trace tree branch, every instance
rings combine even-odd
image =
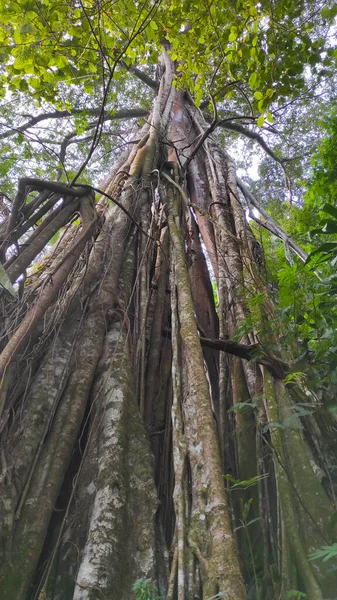
[[[209,128],[205,131],[191,155],[186,162],[187,166],[191,162],[202,145],[209,135],[218,127],[237,132],[257,142],[270,157],[281,165],[287,180],[287,176],[284,167],[284,162],[291,160],[278,157],[269,147],[261,135],[248,129],[237,123],[232,122],[235,120],[242,120],[248,118],[254,120],[253,118],[244,116],[238,116],[218,121],[214,119],[210,123],[210,117],[204,117],[210,124]]]
[[[250,345],[239,343],[231,340],[217,339],[211,339],[203,337],[200,337],[200,341],[202,345],[228,353],[250,361],[253,360],[259,364],[266,366],[276,378],[283,379],[289,371],[289,365],[285,362],[273,356],[261,356],[262,350],[261,346],[258,343]]]
[[[250,208],[253,207],[257,209],[262,216],[264,220],[258,218],[252,210],[249,216],[256,222],[281,240],[287,246],[292,249],[295,254],[304,262],[307,260],[307,254],[296,242],[292,237],[287,234],[265,210],[260,206],[258,202],[243,182],[237,177],[237,184],[244,196]]]
[[[137,78],[144,83],[149,87],[155,91],[157,91],[159,86],[158,83],[145,73],[136,67],[134,66],[128,66],[124,61],[120,61],[121,66],[131,73]]]
[[[283,167],[283,164],[286,159],[281,158],[274,153],[269,147],[261,135],[248,129],[237,123],[226,120],[218,122],[218,126],[228,130],[234,131],[243,135],[248,138],[253,140],[257,142],[270,157],[277,162]]]
[[[82,197],[88,194],[88,189],[80,186],[75,189],[74,188],[70,188],[63,184],[48,181],[44,181],[36,178],[27,177],[19,179],[18,191],[13,203],[10,215],[5,226],[5,232],[4,239],[0,241],[1,245],[0,252],[3,255],[6,251],[9,241],[9,237],[16,224],[16,222],[20,209],[24,202],[29,189],[34,190],[42,190],[47,189],[52,192],[67,196],[75,197]]]
[[[16,128],[8,126],[2,123],[2,127],[6,127],[10,130],[0,134],[0,139],[4,139],[16,134],[25,132],[28,129],[47,119],[58,119],[75,116],[80,114],[92,116],[100,116],[100,109],[94,109],[90,110],[86,109],[74,109],[70,111],[66,110],[62,111],[56,110],[52,112],[40,114],[35,117],[31,117],[29,121]],[[106,111],[105,120],[118,120],[145,117],[149,111],[138,107],[137,109],[131,109],[119,110],[114,113],[111,111]]]
[[[255,362],[268,368],[273,375],[279,379],[284,379],[289,371],[289,364],[278,358],[267,354],[258,343],[249,345],[234,341],[220,338],[216,339],[207,338],[200,335],[200,341],[201,345],[225,352],[243,359],[250,361],[254,360]],[[170,328],[165,328],[161,334],[171,339],[172,332]]]

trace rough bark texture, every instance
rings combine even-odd
[[[191,161],[187,160],[208,125],[187,95],[173,87],[174,66],[164,48],[161,63],[162,76],[154,106],[129,155],[123,156],[105,184],[105,193],[117,200],[124,210],[103,196],[96,204],[88,194],[73,194],[54,214],[51,188],[40,183],[36,203],[24,205],[26,191],[22,189],[4,230],[3,255],[25,230],[22,214],[32,224],[44,217],[24,252],[6,264],[12,281],[23,272],[26,280],[20,286],[20,300],[2,290],[1,395],[0,587],[2,600],[126,600],[133,597],[132,585],[147,578],[157,593],[171,600],[204,600],[215,596],[233,600],[269,600],[285,598],[290,590],[302,590],[308,600],[332,599],[337,593],[336,571],[332,564],[308,560],[309,553],[330,542],[329,518],[334,514],[333,489],[323,489],[316,473],[326,468],[317,449],[323,436],[327,445],[334,428],[320,429],[325,418],[315,419],[316,406],[313,399],[311,420],[300,423],[292,406],[305,390],[288,390],[282,379],[290,357],[284,354],[273,326],[274,312],[254,250],[256,242],[244,216],[233,161],[210,135]],[[82,227],[70,226],[34,274],[25,271],[60,225],[66,224],[78,210]],[[239,342],[228,340],[243,322],[251,323]],[[215,306],[211,283],[216,286],[219,306]],[[326,478],[333,484],[333,473]]]

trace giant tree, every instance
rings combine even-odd
[[[333,5],[318,7],[315,2],[183,2],[72,2],[55,4],[49,0],[5,2],[1,11],[3,102],[2,144],[4,149],[1,236],[1,457],[0,584],[2,599],[130,599],[133,585],[148,579],[162,597],[184,599],[223,597],[233,600],[302,597],[312,600],[332,598],[336,588],[336,572],[330,561],[311,560],[312,553],[334,541],[335,455],[333,423],[305,384],[292,375],[292,350],[282,346],[283,337],[270,294],[263,252],[245,215],[258,202],[238,176],[219,129],[246,135],[266,151],[285,175],[285,160],[269,146],[263,133],[274,133],[273,112],[278,103],[301,96],[309,86],[323,85],[335,58],[328,31],[336,11]],[[303,260],[305,253],[266,212],[263,226],[284,241]],[[97,184],[97,175],[109,167],[103,183]],[[13,121],[13,104],[19,116]]]

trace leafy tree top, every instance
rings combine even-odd
[[[49,0],[2,1],[0,9],[0,55],[2,66],[3,95],[7,88],[33,94],[37,99],[52,102],[62,99],[62,87],[66,84],[83,88],[89,94],[93,92],[95,83],[107,82],[111,78],[122,77],[122,68],[140,67],[145,70],[150,63],[156,63],[163,39],[170,41],[172,58],[179,61],[177,83],[189,88],[198,103],[211,93],[220,100],[226,95],[242,95],[237,82],[247,82],[245,101],[249,113],[266,113],[272,100],[299,94],[305,86],[305,65],[310,65],[312,74],[319,77],[328,75],[335,60],[335,48],[329,37],[330,26],[337,12],[337,5],[329,1],[319,8],[313,0],[278,0],[273,2],[248,0],[203,0],[126,2],[122,1],[101,3],[90,0],[80,0],[69,3]]]

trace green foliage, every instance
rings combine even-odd
[[[135,583],[132,589],[134,593],[136,600],[161,600],[160,596],[158,595],[154,586],[150,579],[140,578]]]
[[[233,412],[242,412],[249,411],[249,412],[253,409],[257,408],[257,396],[255,396],[248,402],[238,402],[227,410],[228,413]]]
[[[270,422],[264,426],[263,431],[264,433],[271,430],[280,429],[301,430],[303,427],[300,420],[300,417],[304,417],[313,414],[313,407],[308,404],[299,403],[293,405],[289,408],[290,414],[285,415],[280,421],[276,422]]]
[[[312,262],[313,257],[317,258],[319,254],[318,260],[315,261],[315,265],[324,262],[331,261],[331,266],[334,267],[337,261],[337,241],[329,241],[320,245],[310,253],[306,262]],[[311,231],[311,235],[331,235],[337,233],[337,207],[331,204],[325,204],[321,209],[322,212],[330,215],[334,218],[323,218],[319,227]]]
[[[317,387],[322,391],[331,384],[335,385],[337,381],[337,360],[336,356],[337,346],[337,310],[335,296],[337,289],[337,279],[335,274],[327,275],[320,281],[313,271],[296,260],[293,265],[289,265],[281,244],[277,244],[277,248],[272,250],[275,258],[274,262],[267,261],[276,285],[273,283],[277,291],[275,298],[278,308],[278,329],[284,345],[290,348],[295,358],[293,367],[294,371],[286,377],[286,384],[300,383],[305,371],[310,386]]]
[[[211,282],[212,283],[212,287],[213,293],[214,303],[217,310],[219,307],[219,303],[218,288],[217,283],[215,278],[213,278]]]
[[[337,173],[336,169],[337,151],[337,147],[336,143],[337,137],[337,108],[333,107],[329,113],[324,119],[321,124],[322,128],[325,132],[325,136],[318,148],[318,150],[313,160],[313,175],[309,183],[308,190],[306,196],[306,201],[310,206],[314,206],[320,210],[323,210],[324,205],[336,206],[337,196]],[[336,218],[336,213],[329,213],[329,208],[327,212]]]
[[[300,382],[304,379],[305,379],[305,374],[302,372],[293,372],[289,374],[288,374],[284,380],[285,385],[290,384],[297,384]]]
[[[286,232],[300,242],[303,249],[309,253],[308,264],[304,265],[299,259],[292,254],[287,245],[270,237],[267,232],[260,232],[261,240],[266,256],[268,277],[267,285],[275,297],[278,308],[278,317],[275,325],[284,346],[288,346],[295,359],[291,375],[285,381],[290,384],[293,378],[297,379],[296,373],[305,372],[310,386],[319,390],[320,397],[326,402],[330,411],[335,412],[334,392],[337,381],[337,309],[336,304],[337,282],[336,270],[337,254],[337,170],[337,124],[336,111],[333,107],[330,114],[321,121],[321,134],[325,134],[312,161],[312,169],[310,177],[303,184],[307,189],[304,195],[304,202],[290,206],[273,199],[264,205]],[[282,421],[278,426],[292,426],[294,424]]]
[[[305,600],[307,596],[306,594],[297,590],[291,590],[286,594],[285,599],[286,600]]]
[[[116,77],[121,76],[116,67],[121,58],[126,66],[156,62],[163,37],[171,44],[171,58],[180,62],[178,84],[189,88],[195,96],[196,102],[200,103],[206,91],[211,88],[214,95],[221,99],[223,95],[237,93],[230,83],[238,80],[247,81],[251,92],[251,102],[255,112],[259,115],[258,126],[262,128],[265,118],[272,123],[273,117],[269,108],[274,99],[299,95],[305,86],[304,67],[310,65],[312,73],[319,78],[335,66],[334,47],[324,39],[321,29],[334,22],[335,7],[316,12],[310,0],[278,2],[272,8],[269,2],[256,3],[252,0],[223,0],[216,2],[191,1],[163,3],[144,2],[141,7],[136,3],[118,1],[109,5],[108,10],[101,11],[99,4],[93,2],[56,4],[51,0],[21,0],[17,2],[8,0],[0,6],[0,35],[2,70],[2,81],[11,91],[30,92],[40,101],[62,99],[61,89],[64,84],[82,86],[89,94],[101,80],[104,70]],[[214,86],[216,72],[216,90]]]
[[[223,477],[232,484],[231,489],[247,489],[257,484],[260,480],[264,478],[264,476],[255,476],[247,480],[240,480],[236,479],[229,474],[227,474]],[[246,509],[249,509],[250,505],[248,502],[247,505]]]
[[[311,560],[315,560],[320,559],[324,562],[325,562],[332,559],[336,559],[337,557],[337,543],[333,543],[333,544],[326,546],[321,546],[320,550],[311,554],[310,553],[309,559]]]
[[[136,67],[153,78],[164,36],[171,45],[170,55],[178,63],[176,85],[189,88],[198,104],[212,93],[219,110],[231,107],[230,114],[249,113],[252,125],[266,132],[273,121],[278,102],[305,94],[310,64],[310,86],[329,76],[336,61],[336,53],[332,40],[327,34],[334,19],[334,6],[318,11],[312,0],[278,2],[273,6],[266,2],[256,4],[251,0],[222,0],[216,3],[187,0],[183,2],[153,3],[147,0],[140,7],[137,3],[116,1],[102,10],[101,5],[90,0],[82,3],[55,4],[52,0],[7,0],[0,5],[0,73],[2,101],[0,108],[5,133],[9,122],[21,126],[24,121],[20,114],[32,114],[75,108],[78,113],[53,130],[46,126],[18,134],[15,145],[1,144],[0,151],[4,158],[1,162],[2,190],[10,195],[14,193],[12,181],[22,174],[43,175],[42,166],[48,165],[51,180],[57,178],[62,171],[62,181],[72,180],[72,174],[85,160],[96,123],[90,114],[90,109],[100,110],[103,98],[107,110],[111,115],[118,105],[132,106],[133,99],[146,108],[151,104],[152,96],[132,80],[124,68]],[[90,166],[92,179],[109,166],[114,158],[110,137],[118,135],[111,124],[105,123],[100,136],[99,147]],[[66,135],[71,135],[66,158],[61,162],[59,146]]]
[[[254,325],[258,325],[258,323],[256,323],[251,315],[246,316],[248,317],[243,317],[242,319],[238,320],[235,330],[235,331],[232,337],[233,340],[238,341],[242,338],[247,335],[254,329]]]

